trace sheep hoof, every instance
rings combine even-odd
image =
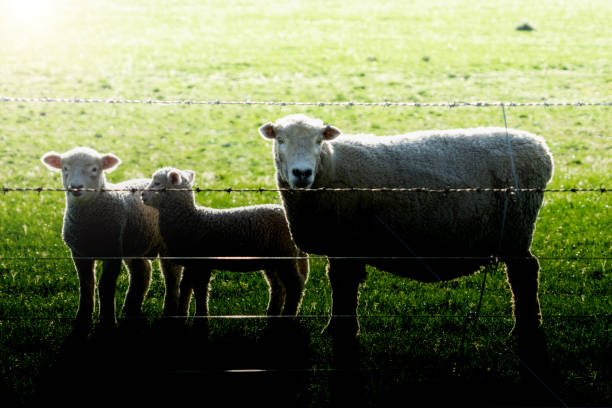
[[[97,327],[98,330],[103,331],[110,331],[115,329],[117,325],[116,319],[112,318],[100,318]]]
[[[76,318],[72,325],[72,329],[70,335],[71,338],[78,339],[86,338],[91,328],[91,319]]]
[[[537,323],[531,324],[515,324],[515,325],[509,335],[509,341],[514,342],[520,343],[524,341],[531,341],[535,339],[543,338],[544,334],[539,321]]]
[[[209,321],[208,319],[204,317],[205,318],[194,318],[191,328],[193,334],[198,337],[203,338],[207,338],[209,333]]]
[[[322,334],[331,336],[335,338],[357,338],[359,335],[359,325],[356,317],[332,317],[326,327],[323,329]]]

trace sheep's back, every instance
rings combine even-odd
[[[345,256],[486,256],[498,253],[507,194],[486,192],[474,193],[368,192],[283,192],[282,197],[295,241],[305,252]],[[434,189],[457,188],[505,188],[515,186],[505,129],[484,129],[420,132],[395,137],[346,136],[336,139],[331,145],[332,154],[323,157],[313,188],[356,187],[422,187]],[[524,132],[508,130],[519,187],[544,188],[552,175],[552,159],[542,139]],[[523,253],[529,248],[535,221],[542,199],[542,193],[523,193],[509,201],[502,251],[509,253]]]

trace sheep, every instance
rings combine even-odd
[[[484,128],[422,131],[401,135],[381,137],[373,135],[341,135],[340,129],[298,113],[262,125],[258,130],[263,139],[273,139],[273,153],[277,184],[293,238],[299,249],[328,256],[327,274],[332,288],[332,311],[325,331],[336,335],[359,334],[357,312],[359,284],[366,280],[366,265],[423,282],[444,281],[474,273],[489,262],[491,256],[505,263],[507,278],[513,295],[512,304],[515,323],[511,335],[516,336],[537,331],[541,325],[541,313],[538,298],[539,262],[530,250],[537,216],[543,200],[543,191],[553,174],[552,155],[542,138],[523,131],[500,128]],[[310,191],[314,189],[420,187],[435,189],[488,188],[505,189],[515,186],[514,173],[519,187],[536,189],[532,192],[518,192],[511,196],[506,192],[487,191],[446,193],[395,191]],[[405,257],[393,260],[388,257]]]
[[[62,238],[70,250],[79,279],[80,291],[76,320],[79,325],[88,325],[93,316],[96,284],[95,269],[96,259],[103,260],[103,269],[99,284],[100,305],[99,309],[100,323],[105,326],[115,325],[115,301],[116,281],[121,269],[122,257],[129,272],[130,280],[122,311],[128,317],[141,316],[141,308],[151,281],[151,261],[147,259],[163,253],[164,247],[158,227],[157,211],[142,204],[138,192],[150,183],[148,179],[134,179],[115,184],[107,183],[105,174],[114,170],[122,161],[112,153],[102,154],[88,147],[77,147],[64,153],[46,152],[40,160],[52,171],[61,171],[63,184],[66,191],[66,203],[63,221]],[[182,267],[162,258],[160,262],[166,285],[164,304],[164,315],[175,315],[178,303],[178,296]]]
[[[168,166],[156,171],[149,186],[142,193],[142,199],[145,204],[159,210],[159,228],[171,256],[185,268],[180,288],[179,315],[188,316],[192,289],[195,293],[196,305],[196,316],[208,316],[208,298],[211,270],[223,270],[241,272],[262,270],[269,286],[269,302],[267,308],[267,315],[294,315],[298,313],[309,271],[308,256],[297,248],[292,240],[282,206],[271,204],[248,206],[226,209],[217,209],[196,205],[193,187],[195,173],[190,170],[179,170]],[[253,259],[212,259],[210,258],[247,257]],[[282,259],[269,259],[278,257]]]

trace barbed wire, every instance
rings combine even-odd
[[[69,98],[57,97],[13,97],[0,95],[0,102],[39,103],[99,104],[139,104],[162,105],[259,105],[282,106],[316,106],[323,107],[327,106],[348,107],[356,106],[375,107],[444,107],[448,108],[463,107],[556,107],[571,106],[575,107],[588,106],[612,106],[612,101],[538,101],[524,102],[502,101],[478,101],[472,102],[464,101],[442,102],[423,102],[393,101],[371,102],[349,101],[342,102],[326,101],[253,101],[248,100],[240,101],[210,100],[192,100],[188,99],[176,100],[143,99],[101,98],[87,98],[73,97]]]
[[[162,318],[162,319],[177,320],[191,319],[200,320],[287,320],[302,319],[306,320],[325,319],[329,319],[330,314],[306,314],[302,315],[298,314],[297,316],[287,315],[207,315],[197,316],[193,315],[189,316],[122,316],[120,320],[146,320]],[[465,314],[404,314],[400,313],[394,314],[369,314],[347,315],[334,315],[334,317],[345,318],[355,318],[376,320],[385,319],[401,319],[405,318],[412,319],[463,319],[467,317],[473,317],[475,313],[469,312]],[[37,321],[57,320],[58,321],[77,321],[78,317],[54,316],[0,316],[0,321],[24,321],[28,320]],[[555,313],[542,315],[542,319],[608,319],[612,318],[612,314],[608,313],[582,314],[576,314],[566,315]],[[489,319],[504,319],[511,320],[514,318],[510,315],[496,314],[482,314],[478,317]]]
[[[520,193],[576,193],[591,192],[606,193],[610,191],[609,187],[565,188],[527,188],[505,187],[501,188],[479,187],[457,188],[397,187],[351,187],[333,188],[329,187],[313,188],[268,188],[264,187],[250,188],[235,188],[231,187],[223,188],[206,188],[196,187],[190,190],[196,193],[213,192],[238,193],[253,192],[253,193],[276,192],[401,192],[424,193],[458,193],[462,192],[475,193],[505,193],[509,194]],[[0,187],[0,192],[6,193],[13,192],[35,192],[39,193],[46,192],[130,192],[134,193],[147,191],[160,192],[185,191],[185,189],[175,188],[156,189],[138,188],[64,188],[42,187]]]
[[[443,260],[456,261],[488,261],[493,264],[510,260],[528,260],[533,258],[528,256],[499,256],[495,255],[485,256],[378,256],[338,256],[328,255],[292,256],[162,256],[151,257],[137,256],[43,256],[39,257],[33,256],[4,256],[0,255],[0,260],[9,261],[27,261],[31,260],[52,261],[91,260],[137,260],[146,259],[153,260],[157,259],[162,260],[172,260],[229,261],[270,260],[325,260],[329,259],[336,260],[361,260],[365,261],[388,260],[404,261],[409,260],[424,260],[439,261]],[[583,257],[549,257],[536,255],[536,259],[544,261],[558,261],[562,260],[585,261],[612,260],[612,257],[601,256]]]

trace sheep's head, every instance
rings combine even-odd
[[[279,119],[274,123],[266,123],[258,129],[263,138],[274,140],[274,149],[275,165],[278,177],[292,188],[310,188],[314,182],[319,164],[322,144],[337,137],[341,134],[340,130],[330,125],[324,125],[321,120],[308,117],[304,115],[292,115]]]
[[[54,152],[48,152],[42,156],[41,161],[50,169],[54,171],[61,171],[62,175],[62,180],[64,188],[69,190],[66,193],[69,200],[76,202],[81,202],[90,199],[95,196],[98,192],[86,190],[99,190],[104,188],[106,183],[104,172],[109,172],[115,169],[122,162],[119,158],[111,153],[101,154],[90,148],[84,147],[77,147],[62,154]]]
[[[171,199],[173,203],[177,200],[185,200],[190,203],[194,203],[193,193],[192,189],[195,177],[195,172],[188,170],[179,170],[175,168],[166,167],[156,171],[153,175],[150,183],[141,196],[144,204],[154,207],[159,209],[161,205]]]

